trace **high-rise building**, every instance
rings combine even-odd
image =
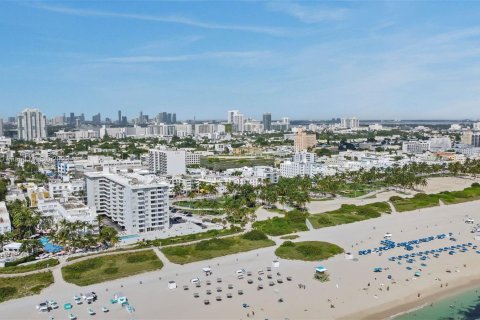
[[[472,140],[471,145],[474,147],[480,147],[480,132],[476,132],[472,134]]]
[[[176,117],[176,113],[172,113],[172,123],[175,124],[177,122]]]
[[[466,130],[468,131],[464,131],[461,137],[461,142],[462,144],[471,145],[472,143],[473,132],[470,130]]]
[[[46,139],[47,135],[46,118],[40,110],[36,109],[31,109],[27,108],[22,111],[17,118],[18,139],[22,140],[26,140],[30,141],[40,139]]]
[[[480,132],[480,122],[477,122],[473,124],[473,130],[479,130]]]
[[[166,149],[149,149],[149,171],[153,173],[165,175],[180,175],[186,173],[186,150]]]
[[[68,121],[70,126],[75,126],[76,121],[75,120],[75,116],[74,112],[70,112],[69,121]]]
[[[352,129],[359,128],[359,119],[353,117],[351,118],[342,118],[340,122],[341,123],[341,127],[349,129]]]
[[[4,136],[3,135],[3,120],[4,119],[0,118],[0,137]]]
[[[118,110],[118,124],[121,125],[122,123],[122,114],[121,110]]]
[[[228,114],[227,121],[228,123],[233,124],[234,122],[234,116],[239,114],[239,111],[237,110],[230,110],[229,112],[228,110]]]
[[[243,114],[240,114],[238,110],[230,110],[232,111],[228,111],[228,116],[227,123],[232,124],[232,128],[233,132],[242,132],[244,131],[244,127],[245,119]]]
[[[107,216],[129,234],[143,233],[143,232],[163,230],[169,228],[169,185],[153,175],[143,175],[132,173],[111,172],[107,167],[103,172],[86,172],[87,202],[88,206],[95,208],[97,212],[105,214]]]
[[[271,113],[264,113],[263,116],[263,122],[264,130],[266,131],[270,131],[271,129],[271,124],[272,120]]]
[[[121,125],[127,125],[128,121],[127,116],[122,116],[121,123]]]
[[[301,127],[296,133],[294,137],[294,148],[296,152],[305,151],[309,148],[316,146],[317,141],[315,133],[311,134],[305,132]]]
[[[101,123],[101,114],[99,113],[97,114],[92,116],[92,124],[96,125],[100,125]]]

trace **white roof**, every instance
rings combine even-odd
[[[17,242],[14,242],[10,243],[6,245],[4,245],[3,249],[15,250],[19,250],[22,245],[22,244]]]

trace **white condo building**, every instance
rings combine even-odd
[[[143,233],[143,232],[163,230],[169,228],[169,184],[152,175],[141,175],[133,173],[119,172],[115,172],[107,169],[103,172],[89,172],[85,174],[87,185],[87,202],[89,207],[94,207],[98,213],[103,213],[125,230],[129,234]]]
[[[149,149],[149,171],[152,173],[166,175],[181,175],[186,173],[186,150],[164,149]]]
[[[428,141],[407,141],[402,143],[402,151],[405,153],[415,154],[418,153],[422,153],[429,150],[430,148],[430,142]]]
[[[341,127],[343,128],[352,129],[359,128],[359,119],[358,119],[354,117],[352,118],[342,118],[341,121]]]
[[[41,111],[37,109],[31,109],[27,108],[22,111],[17,117],[18,139],[30,141],[42,139],[47,139],[46,118]]]

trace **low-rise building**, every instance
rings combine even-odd
[[[9,213],[7,209],[6,204],[3,200],[1,203],[0,201],[0,234],[4,234],[10,232],[11,232],[12,228]]]

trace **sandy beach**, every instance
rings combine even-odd
[[[50,315],[57,319],[67,319],[69,312],[81,319],[317,319],[383,319],[435,300],[460,290],[480,286],[478,266],[480,255],[471,249],[467,252],[453,255],[442,253],[439,257],[408,264],[403,260],[401,265],[388,260],[389,257],[411,253],[402,248],[395,248],[382,254],[358,255],[358,250],[378,248],[385,232],[391,233],[393,241],[402,242],[450,232],[457,240],[439,239],[422,244],[411,252],[430,250],[447,246],[471,242],[478,245],[470,231],[473,226],[463,222],[467,215],[480,223],[480,200],[456,205],[442,206],[409,212],[386,215],[376,219],[299,233],[300,237],[294,241],[319,240],[335,243],[354,255],[354,260],[347,259],[343,254],[322,262],[304,262],[279,259],[279,268],[272,267],[276,246],[181,266],[169,263],[163,256],[165,266],[162,270],[81,288],[64,282],[61,278],[59,269],[54,270],[55,284],[45,290],[39,295],[5,302],[0,305],[0,319],[48,319]],[[62,308],[46,313],[38,313],[34,307],[41,301],[55,299],[62,307],[65,302],[73,302],[73,295],[94,290],[100,298],[91,305],[74,306],[71,311],[66,311]],[[130,314],[118,305],[112,305],[108,302],[118,290],[125,294],[136,311]],[[329,269],[330,281],[323,283],[313,279],[314,267],[322,265]],[[253,273],[239,281],[234,272],[241,268]],[[189,281],[196,276],[202,280],[201,287],[197,288]],[[206,277],[201,269],[208,266],[212,267],[213,275]],[[168,289],[168,281],[176,281],[178,289]],[[88,307],[98,312],[96,316],[89,316],[87,312]],[[103,313],[99,310],[104,305],[110,308],[110,313]],[[259,281],[257,271],[260,267],[265,273]],[[375,267],[388,268],[382,272],[373,273]],[[422,277],[415,277],[414,272],[421,268]],[[269,286],[268,272],[272,275],[273,286]],[[258,284],[263,284],[263,289],[257,290]],[[223,280],[220,284],[215,280],[219,277]],[[183,285],[188,285],[190,290],[184,290]],[[233,297],[227,299],[227,293],[231,293]],[[287,276],[292,277],[292,281],[286,281]],[[206,280],[211,280],[211,285],[206,285]],[[207,295],[206,290],[212,290],[211,295]],[[238,295],[238,290],[243,290],[243,295]],[[200,298],[194,298],[194,293],[198,293]],[[298,284],[303,284],[306,288],[299,288]],[[210,301],[209,305],[204,304],[205,299]],[[274,238],[279,245],[282,240]],[[252,279],[252,284],[247,283],[247,279]],[[271,266],[271,273],[265,270]],[[217,295],[221,297],[221,301],[216,300]],[[230,283],[234,289],[227,288]]]

